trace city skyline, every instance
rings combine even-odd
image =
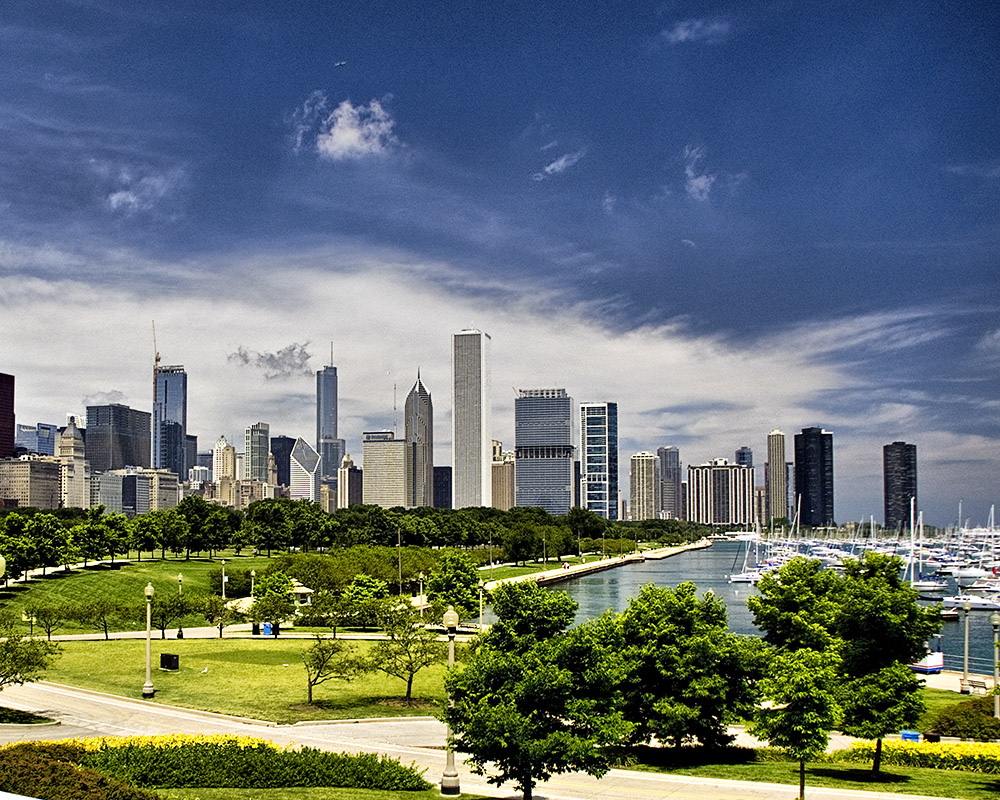
[[[955,521],[960,499],[971,520],[985,522],[1000,483],[1000,338],[998,284],[1000,157],[995,138],[1000,99],[993,52],[1000,21],[996,4],[872,5],[860,2],[738,6],[712,2],[581,4],[573,9],[517,2],[495,8],[448,2],[417,19],[402,2],[318,4],[284,15],[266,4],[231,8],[189,3],[12,2],[0,9],[5,85],[0,91],[0,310],[1,372],[17,375],[17,421],[59,423],[93,405],[120,403],[149,412],[153,318],[160,348],[190,375],[188,427],[205,448],[221,434],[242,443],[245,426],[264,419],[274,432],[313,441],[315,378],[331,339],[338,342],[340,427],[358,456],[360,432],[391,427],[393,385],[408,386],[417,367],[436,400],[435,464],[451,463],[448,335],[473,326],[493,336],[493,438],[513,442],[513,389],[518,386],[564,386],[571,396],[618,402],[621,454],[678,446],[686,463],[703,463],[748,444],[762,460],[768,430],[823,426],[836,432],[837,521],[880,514],[881,447],[896,440],[918,444],[924,520],[939,525]]]

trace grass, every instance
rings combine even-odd
[[[67,572],[61,568],[49,571],[47,575],[35,577],[26,582],[22,581],[10,582],[8,586],[0,588],[0,603],[19,620],[28,605],[35,602],[58,604],[79,602],[99,596],[108,596],[140,609],[144,603],[144,587],[151,582],[156,593],[176,593],[178,589],[178,574],[184,574],[183,589],[185,593],[209,594],[208,573],[220,567],[219,560],[174,558],[148,560],[148,556],[141,561],[121,562],[112,566],[90,567]],[[265,557],[236,557],[226,556],[227,563],[242,569],[263,569],[270,561]],[[67,623],[57,633],[68,633],[94,630],[75,623]],[[184,621],[187,626],[207,624],[198,615],[192,615]],[[25,632],[29,632],[30,624],[23,622],[22,626]]]
[[[928,731],[932,726],[932,721],[941,710],[967,700],[968,696],[951,691],[924,687],[922,694],[926,706],[925,711],[916,728],[921,731]]]
[[[26,725],[48,723],[54,721],[47,717],[37,715],[32,713],[4,707],[0,707],[0,724],[11,724]]]
[[[369,673],[349,683],[331,680],[314,688],[314,706],[306,706],[306,673],[300,657],[310,640],[261,638],[257,639],[196,639],[152,641],[153,679],[157,702],[284,723],[306,720],[363,718],[435,714],[443,700],[443,664],[424,668],[415,677],[412,696],[420,702],[404,705],[405,682],[379,673]],[[47,680],[129,697],[139,697],[145,678],[145,640],[139,640],[62,641],[63,654],[46,673]],[[181,668],[175,673],[157,670],[160,652],[178,653]],[[370,642],[356,642],[363,652],[372,646]]]
[[[336,788],[235,789],[205,788],[191,788],[187,789],[156,789],[157,794],[164,800],[417,800],[440,800],[441,796],[440,791],[436,788],[423,791],[398,791]],[[487,800],[480,796],[463,793],[462,797],[466,800]]]

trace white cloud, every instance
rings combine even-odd
[[[708,200],[713,186],[716,180],[716,176],[704,171],[701,165],[705,154],[703,148],[689,145],[684,148],[685,170],[685,187],[688,195],[699,202]]]
[[[984,335],[976,344],[976,350],[989,361],[1000,361],[1000,328],[999,328]]]
[[[703,42],[714,44],[724,41],[730,33],[730,25],[726,20],[712,19],[693,19],[676,22],[671,29],[663,31],[661,35],[669,44],[680,44],[692,42]]]
[[[185,171],[180,168],[163,171],[127,165],[116,166],[106,162],[91,160],[90,169],[106,187],[105,203],[110,211],[125,215],[153,210],[162,200],[175,191],[185,178]]]
[[[586,149],[581,149],[574,152],[564,154],[544,167],[543,170],[532,175],[533,180],[540,181],[552,176],[561,174],[576,164],[583,158],[586,153]]]
[[[602,199],[602,208],[606,214],[611,215],[615,212],[618,202],[618,198],[609,191],[606,191]]]
[[[996,178],[1000,178],[1000,161],[991,161],[970,164],[950,165],[945,169],[953,174],[965,177],[974,177],[990,179]]]
[[[689,239],[682,239],[680,243],[691,249],[698,249],[697,244],[693,241]]]
[[[378,100],[373,99],[369,104],[355,106],[348,100],[344,100],[321,122],[316,145],[321,156],[335,160],[360,159],[373,156],[383,156],[393,151],[400,144],[393,133],[395,122],[389,113]]]

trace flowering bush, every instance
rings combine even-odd
[[[952,743],[904,742],[887,740],[883,742],[882,763],[890,765],[960,770],[1000,775],[1000,744],[960,742]],[[870,741],[853,742],[850,748],[831,754],[829,760],[846,761],[869,761],[873,758],[875,743]]]

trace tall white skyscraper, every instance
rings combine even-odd
[[[580,403],[580,449],[581,487],[580,506],[596,513],[605,519],[614,520],[618,519],[618,426],[617,403]]]
[[[776,518],[789,518],[787,501],[788,490],[785,448],[785,436],[782,431],[776,429],[769,433],[767,441],[768,458],[765,470],[765,485],[767,504],[767,516],[768,520]]]
[[[225,478],[232,480],[237,479],[235,447],[229,444],[224,435],[220,436],[213,449],[212,468],[212,479],[217,483]]]
[[[452,335],[452,360],[453,394],[452,429],[453,469],[452,478],[453,508],[490,506],[492,498],[492,447],[490,353],[490,336],[478,330],[464,330]]]
[[[657,456],[649,452],[641,452],[631,456],[630,469],[630,519],[636,520],[657,519],[660,503],[660,485],[659,462]]]
[[[314,502],[319,502],[320,496],[320,473],[321,459],[317,451],[299,436],[295,442],[290,455],[290,478],[289,495],[291,499],[304,499]]]
[[[752,467],[734,464],[723,458],[717,458],[704,465],[689,465],[687,471],[688,517],[690,521],[711,525],[741,525],[749,527],[755,525],[754,504],[754,472]]]
[[[270,446],[269,425],[263,422],[259,422],[249,426],[246,430],[245,450],[243,464],[243,477],[248,480],[257,481],[267,484],[269,476],[269,460]]]
[[[392,431],[370,431],[362,434],[363,457],[362,482],[364,505],[377,505],[388,508],[406,505],[406,440],[396,439]]]

